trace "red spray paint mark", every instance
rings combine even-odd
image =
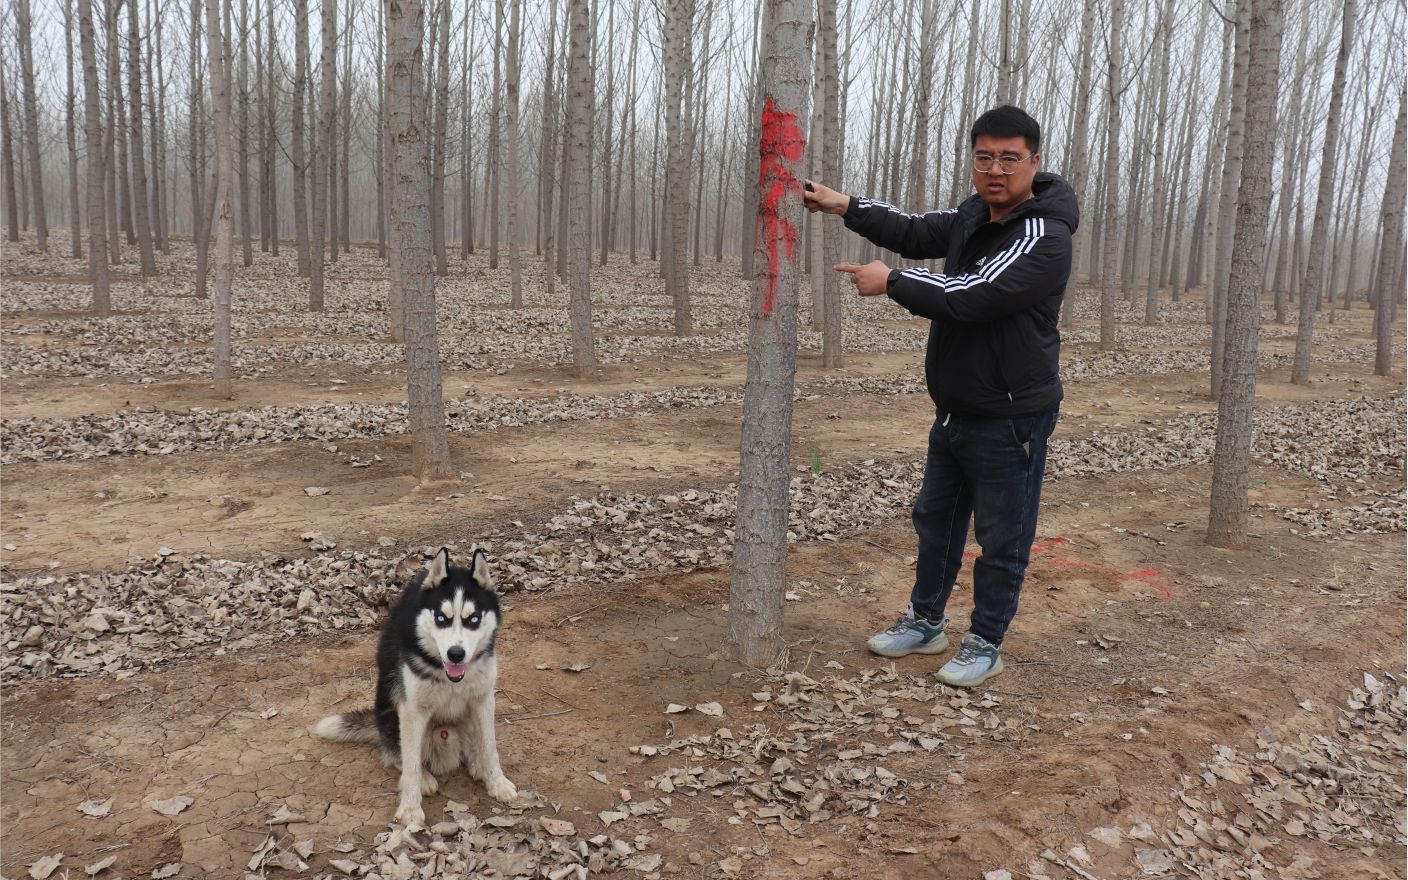
[[[1173,591],[1159,570],[1151,568],[1124,571],[1080,558],[1070,548],[1071,540],[1060,536],[1036,541],[1032,544],[1030,569],[1054,569],[1084,572],[1112,581],[1119,586],[1134,583],[1152,590],[1165,600],[1172,598]],[[980,554],[967,550],[963,555],[964,559],[973,560]]]
[[[755,223],[755,248],[759,236],[763,235],[769,263],[768,285],[762,315],[769,316],[773,308],[781,261],[780,244],[785,242],[787,258],[793,259],[799,234],[796,225],[781,216],[784,197],[792,192],[800,197],[801,183],[787,166],[800,160],[805,148],[805,140],[796,122],[796,115],[776,108],[772,99],[767,97],[761,121],[759,190],[760,196],[760,211]]]

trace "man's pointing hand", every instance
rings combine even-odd
[[[863,265],[851,264],[838,264],[833,267],[834,271],[844,272],[850,274],[858,292],[862,296],[874,296],[887,293],[889,275],[892,269],[882,261],[876,260]]]

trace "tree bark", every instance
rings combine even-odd
[[[818,24],[823,62],[821,96],[824,106],[821,116],[828,143],[822,154],[822,179],[831,187],[842,188],[839,145],[841,134],[839,111],[839,82],[836,21],[837,0],[820,0]],[[840,262],[840,224],[829,217],[822,222],[821,282],[823,289],[823,331],[822,364],[824,368],[838,368],[844,364],[842,345],[842,307],[839,277],[830,267]],[[911,180],[911,198],[917,211],[924,196],[924,179],[922,169],[918,177]],[[928,3],[925,10],[926,32],[931,18],[936,17],[938,3]],[[922,103],[927,117],[928,89],[926,84]],[[927,119],[920,127],[927,134]],[[917,149],[912,158],[920,155]],[[927,146],[927,135],[922,140]],[[817,214],[815,218],[822,219],[823,215]],[[927,79],[927,69],[922,75]]]
[[[39,115],[34,73],[30,8],[30,0],[16,0],[17,36],[20,60],[25,119],[25,141],[29,159],[28,182],[33,195],[32,199],[38,249],[42,252],[48,251],[48,222],[43,177],[43,165],[39,142]]]
[[[764,266],[754,284],[751,303],[734,555],[730,596],[728,648],[742,662],[755,667],[767,667],[776,661],[781,651],[786,570],[791,431],[797,339],[797,296],[799,284],[798,234],[803,214],[800,180],[805,141],[799,125],[808,116],[808,62],[811,57],[812,5],[804,0],[768,0],[770,21],[762,63],[765,95],[759,149],[761,159],[755,261]]]
[[[569,90],[567,128],[565,135],[566,199],[564,210],[569,230],[569,315],[575,373],[579,379],[595,375],[596,366],[592,339],[590,274],[591,250],[589,219],[591,208],[591,181],[587,166],[592,148],[593,74],[591,67],[591,27],[587,0],[569,0],[570,36],[568,86]]]
[[[1235,233],[1228,286],[1226,363],[1220,398],[1207,543],[1230,549],[1244,544],[1248,517],[1247,488],[1252,437],[1261,294],[1265,268],[1266,242],[1272,187],[1270,162],[1241,162]],[[1247,151],[1252,156],[1272,155],[1275,145],[1278,78],[1283,26],[1282,0],[1242,0],[1248,7],[1248,60],[1245,96],[1246,105]]]
[[[1341,40],[1336,62],[1324,137],[1312,230],[1302,299],[1299,310],[1297,339],[1291,374],[1292,384],[1307,384],[1310,380],[1310,367],[1315,315],[1319,308],[1324,282],[1326,248],[1332,206],[1335,166],[1340,135],[1340,121],[1347,64],[1354,37],[1355,0],[1342,0]]]
[[[81,227],[81,213],[78,183],[78,155],[76,137],[76,94],[74,84],[73,42],[76,35],[72,0],[62,0],[64,19],[65,47],[65,133],[69,174],[68,187],[71,236],[70,256],[74,259],[82,258]],[[7,178],[9,185],[13,187],[13,178]],[[8,140],[8,121],[6,121],[6,137]],[[0,92],[4,87],[0,83]]]
[[[448,262],[445,201],[444,194],[446,173],[445,169],[448,139],[449,77],[449,51],[450,9],[449,0],[438,0],[439,22],[434,35],[437,43],[434,131],[434,140],[432,158],[432,186],[431,190],[432,230],[436,275],[443,277],[448,276]]]
[[[1104,238],[1101,273],[1100,350],[1113,350],[1116,346],[1115,306],[1116,296],[1116,258],[1118,239],[1114,226],[1118,214],[1120,158],[1119,153],[1121,117],[1121,34],[1123,19],[1123,0],[1111,0],[1108,72],[1108,116],[1104,184],[1106,191],[1101,233]]]
[[[128,60],[131,123],[129,127],[132,158],[134,219],[139,249],[141,274],[148,277],[157,274],[151,228],[145,156],[144,118],[141,87],[140,33],[137,4],[134,0],[129,3]]]
[[[249,22],[248,0],[240,0],[238,79],[239,109],[237,126],[239,163],[239,224],[242,243],[242,265],[247,267],[253,265],[252,236],[252,224],[250,200],[249,169],[249,108],[250,98],[248,72]]]
[[[234,221],[231,194],[233,171],[230,81],[230,62],[222,32],[218,0],[208,0],[207,7],[208,64],[211,82],[215,137],[216,164],[213,195],[216,218],[214,258],[215,271],[214,318],[214,395],[226,399],[233,398],[231,371],[231,294],[232,290]]]
[[[1377,305],[1374,317],[1374,328],[1376,343],[1375,374],[1388,377],[1392,373],[1393,351],[1392,325],[1395,317],[1395,303],[1403,297],[1404,281],[1401,259],[1404,249],[1404,204],[1408,194],[1408,110],[1408,95],[1400,90],[1398,111],[1388,169],[1388,183],[1383,202],[1381,227],[1383,244],[1375,276],[1378,282],[1371,296]]]
[[[295,221],[298,270],[301,277],[311,277],[311,253],[307,187],[308,167],[305,125],[306,121],[305,101],[308,91],[308,0],[293,0],[295,25],[295,70],[291,113],[294,217]]]
[[[1088,124],[1092,86],[1093,50],[1096,0],[1083,0],[1078,58],[1079,72],[1077,77],[1075,99],[1068,129],[1073,140],[1067,172],[1071,184],[1078,197],[1083,197],[1087,179],[1089,135]],[[1074,325],[1078,287],[1076,280],[1076,263],[1081,252],[1080,243],[1084,237],[1078,232],[1072,236],[1072,253],[1077,256],[1072,268],[1072,278],[1063,302],[1062,324],[1068,328]]]
[[[336,73],[336,0],[321,0],[322,16],[322,43],[320,67],[320,91],[318,103],[318,128],[314,151],[312,175],[312,197],[310,235],[309,309],[315,313],[324,309],[326,248],[329,211],[329,156],[333,147],[333,133],[334,85]]]
[[[86,196],[89,239],[89,267],[92,292],[92,311],[96,316],[105,317],[111,313],[108,254],[106,239],[106,214],[104,181],[106,177],[96,54],[95,28],[93,19],[92,0],[78,0],[79,39],[84,81],[85,134],[86,150]]]
[[[675,334],[682,337],[692,334],[692,324],[686,251],[688,228],[688,191],[690,179],[685,131],[684,109],[688,99],[686,84],[692,62],[692,44],[691,33],[695,4],[694,0],[679,0],[666,4],[663,35],[664,47],[666,154],[665,210],[666,245],[664,257],[666,289],[673,299]]]
[[[400,288],[404,302],[408,393],[408,421],[411,435],[413,476],[422,481],[448,477],[450,468],[438,351],[429,196],[430,172],[427,140],[423,65],[424,11],[420,0],[389,0],[387,16],[388,124],[393,176],[390,245],[392,263],[391,284]]]
[[[1237,203],[1244,154],[1245,122],[1247,107],[1249,21],[1251,0],[1237,0],[1234,69],[1231,86],[1232,94],[1227,138],[1221,177],[1221,200],[1217,223],[1217,243],[1210,282],[1213,311],[1210,397],[1214,400],[1220,399],[1225,352],[1227,293],[1230,275]]]
[[[512,308],[521,308],[523,304],[522,261],[520,243],[520,213],[518,196],[521,190],[520,171],[519,119],[520,103],[519,88],[520,84],[519,59],[523,0],[510,0],[510,17],[506,64],[506,106],[505,129],[508,141],[507,160],[508,195],[507,218],[507,235],[510,270],[511,304]]]
[[[1159,28],[1161,32],[1159,70],[1156,79],[1158,84],[1157,111],[1155,122],[1153,168],[1159,170],[1159,178],[1153,181],[1154,199],[1150,222],[1148,261],[1148,277],[1146,290],[1144,323],[1152,326],[1158,322],[1158,297],[1163,263],[1158,257],[1160,245],[1168,239],[1160,234],[1157,225],[1163,219],[1166,188],[1163,175],[1169,82],[1169,57],[1172,51],[1173,13],[1173,0],[1165,0]]]
[[[20,238],[20,221],[18,204],[13,137],[13,124],[4,74],[4,67],[0,64],[0,172],[4,179],[4,191],[7,231],[7,241],[18,242]]]

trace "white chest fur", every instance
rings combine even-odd
[[[452,682],[442,675],[429,680],[418,678],[408,667],[403,670],[403,679],[406,683],[406,703],[435,721],[450,722],[462,719],[468,714],[471,706],[492,694],[496,677],[496,660],[489,656],[471,665],[460,682]]]

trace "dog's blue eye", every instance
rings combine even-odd
[[[472,628],[477,628],[481,620],[481,614],[476,613],[466,618],[466,625]]]
[[[444,614],[438,611],[434,613],[434,619],[437,624],[444,625],[449,622],[449,618]]]

